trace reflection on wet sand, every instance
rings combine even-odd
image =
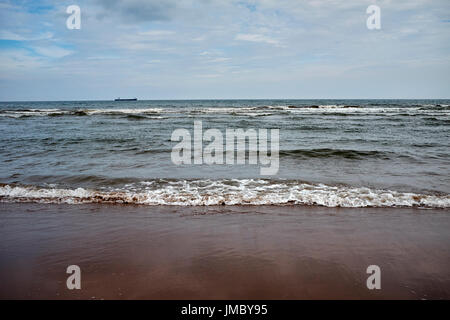
[[[127,299],[327,299],[335,298],[348,299],[398,298],[415,299],[450,298],[450,260],[447,210],[387,209],[348,209],[293,206],[285,207],[163,207],[79,205],[1,204],[0,259],[0,298]],[[72,264],[80,265],[82,272],[82,289],[69,291],[66,287],[66,267]],[[366,286],[366,267],[372,264],[378,264],[382,271],[382,290],[368,290]]]

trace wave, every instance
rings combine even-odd
[[[23,116],[80,116],[103,115],[126,115],[124,116],[133,115],[158,114],[164,110],[160,108],[141,108],[115,109],[111,108],[107,109],[78,109],[74,110],[60,109],[26,109],[0,110],[0,116],[7,117],[13,117],[17,118]]]
[[[278,181],[258,179],[227,179],[222,180],[154,180],[126,185],[122,188],[110,190],[93,190],[81,188],[73,189],[67,189],[52,187],[45,188],[33,186],[0,185],[0,202],[28,202],[56,204],[62,203],[71,204],[102,203],[113,204],[158,205],[194,206],[237,205],[304,205],[332,207],[408,207],[431,208],[450,208],[450,194],[438,195],[410,193],[387,190],[372,189],[364,187],[336,186],[306,183],[298,181]]]
[[[154,119],[167,119],[167,117],[159,116],[152,116],[144,114],[129,114],[125,116],[127,117],[126,118],[133,120],[137,120]]]
[[[336,158],[359,159],[375,158],[384,159],[390,159],[398,155],[392,152],[387,152],[371,150],[366,151],[362,150],[341,149],[322,148],[318,149],[302,149],[286,150],[282,150],[278,153],[282,156],[298,156],[306,158]]]
[[[374,106],[344,105],[277,105],[275,106],[253,106],[231,107],[190,107],[182,108],[176,107],[154,108],[123,108],[119,109],[113,108],[81,109],[22,109],[0,110],[0,117],[23,118],[21,117],[42,116],[56,117],[63,116],[91,116],[100,115],[123,116],[136,116],[134,119],[139,116],[169,114],[186,114],[190,115],[215,114],[222,114],[242,116],[267,116],[277,114],[315,114],[338,115],[384,114],[405,116],[412,115],[450,116],[450,109],[448,105],[429,105],[403,106]]]

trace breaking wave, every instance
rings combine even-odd
[[[450,194],[437,195],[411,193],[386,190],[372,189],[364,187],[335,186],[305,183],[298,181],[279,181],[256,179],[224,179],[220,180],[158,180],[146,181],[126,185],[122,188],[112,189],[91,190],[82,188],[70,189],[51,187],[45,188],[32,186],[0,185],[0,202],[22,202],[79,204],[94,203],[153,205],[202,206],[225,205],[313,205],[331,207],[409,207],[432,208],[450,208]]]
[[[337,115],[382,114],[405,115],[425,115],[450,116],[450,109],[448,105],[421,105],[397,107],[393,106],[375,106],[341,105],[276,105],[274,106],[264,106],[220,107],[190,107],[182,108],[176,107],[154,108],[109,108],[87,109],[22,109],[0,110],[0,117],[21,118],[45,116],[51,117],[70,116],[93,116],[98,115],[123,116],[127,116],[132,119],[148,115],[174,114],[193,115],[224,114],[240,116],[267,116],[279,114],[320,114]]]

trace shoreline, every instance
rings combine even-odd
[[[303,205],[342,208],[409,208],[432,209],[450,209],[450,195],[442,192],[426,193],[417,193],[364,187],[358,186],[316,184],[294,180],[280,180],[258,179],[244,179],[190,180],[186,179],[170,180],[158,179],[129,183],[124,186],[114,189],[73,187],[69,188],[58,188],[54,186],[40,186],[0,183],[0,203],[71,204],[104,204],[160,206],[216,206],[220,205],[233,206]]]
[[[448,209],[386,208],[336,208],[301,206],[219,206],[197,207],[79,204],[75,206],[64,204],[0,203],[0,299],[290,299],[450,299],[450,242]],[[67,290],[66,285],[66,267],[74,264],[81,267],[81,290]],[[366,286],[366,267],[376,264],[381,267],[381,290],[368,290]]]

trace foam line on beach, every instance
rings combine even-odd
[[[276,181],[252,179],[230,180],[199,180],[193,181],[185,180],[165,181],[146,181],[136,184],[128,184],[123,187],[104,191],[79,188],[74,189],[54,188],[45,188],[33,186],[5,185],[0,186],[0,202],[25,202],[78,204],[93,203],[156,205],[201,206],[224,205],[313,205],[331,207],[399,207],[450,208],[450,194],[423,194],[374,189],[363,187],[339,186],[332,186],[321,184],[312,184],[293,181]]]

